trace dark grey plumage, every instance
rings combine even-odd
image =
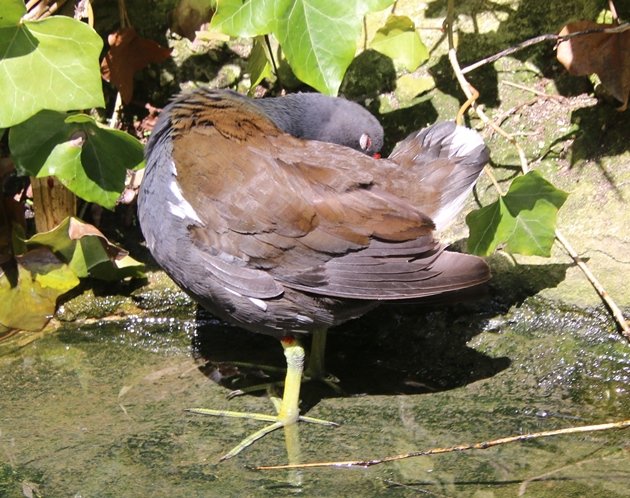
[[[268,117],[272,119],[276,125],[284,131],[298,138],[340,144],[371,155],[379,151],[383,145],[383,128],[375,117],[357,103],[341,98],[336,98],[314,93],[295,93],[281,97],[257,99],[252,102],[264,110]],[[361,137],[369,137],[369,143],[365,143],[361,141]]]

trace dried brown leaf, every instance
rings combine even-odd
[[[116,260],[121,259],[128,255],[128,252],[109,241],[105,235],[93,225],[84,222],[74,217],[70,217],[68,220],[67,235],[70,240],[79,240],[84,237],[89,236],[94,236],[99,238],[102,244],[104,249],[112,260]]]
[[[623,103],[621,110],[627,109],[630,93],[630,30],[617,33],[592,33],[574,37],[558,44],[557,51],[557,58],[572,75],[582,75],[597,74],[603,85],[611,95]],[[602,24],[582,20],[567,24],[560,32],[560,36],[581,31],[613,27],[616,25]]]
[[[170,57],[170,50],[161,46],[156,42],[139,36],[133,27],[127,27],[119,30],[109,35],[108,40],[110,48],[101,64],[101,72],[103,79],[113,84],[120,92],[123,103],[127,104],[131,101],[133,94],[133,82],[134,74],[152,63],[160,63]]]

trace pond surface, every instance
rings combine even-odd
[[[232,362],[283,365],[282,351],[274,339],[241,331],[194,312],[189,304],[182,312],[85,323],[66,323],[57,331],[18,348],[14,340],[0,344],[0,496],[92,497],[311,496],[460,496],[483,497],[526,496],[630,496],[630,430],[616,430],[561,436],[464,452],[421,457],[365,468],[253,471],[251,466],[287,463],[283,431],[271,434],[229,462],[217,463],[217,458],[261,425],[254,421],[197,416],[182,410],[193,406],[271,413],[272,407],[266,394],[225,398],[230,389],[266,381],[262,370]],[[426,310],[411,306],[382,308],[329,334],[328,369],[339,378],[343,396],[318,383],[304,384],[302,398],[309,415],[338,422],[340,427],[299,426],[302,462],[379,458],[417,450],[483,441],[516,434],[621,420],[630,414],[630,352],[601,309],[586,314],[531,297],[524,304],[499,315],[489,310],[488,303]]]

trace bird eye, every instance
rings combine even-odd
[[[362,150],[367,150],[371,147],[372,143],[370,136],[365,133],[361,135],[359,142],[359,144]]]

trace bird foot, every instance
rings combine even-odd
[[[339,424],[329,421],[311,417],[298,415],[294,416],[270,415],[258,413],[241,412],[200,408],[191,408],[184,410],[190,413],[212,416],[216,416],[236,418],[243,418],[260,421],[271,422],[271,424],[264,427],[244,439],[231,450],[220,458],[219,461],[223,461],[232,458],[251,445],[268,434],[278,429],[294,423],[301,422],[337,427]],[[278,408],[281,402],[277,399],[272,399]]]
[[[282,427],[287,427],[299,422],[315,423],[321,425],[335,426],[339,425],[329,421],[299,415],[299,398],[304,360],[304,350],[297,339],[287,336],[281,340],[287,362],[287,366],[282,399],[271,397],[278,415],[271,415],[200,408],[187,409],[188,412],[206,415],[239,418],[245,418],[272,423],[250,435],[230,451],[221,457],[220,461],[232,458],[249,446],[266,435]]]

